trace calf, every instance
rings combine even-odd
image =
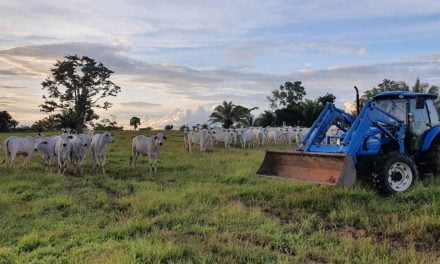
[[[93,157],[94,167],[95,165],[97,169],[101,169],[103,174],[105,175],[105,165],[106,157],[107,145],[110,143],[114,143],[113,138],[111,133],[106,132],[102,134],[97,134],[93,135],[91,143],[91,149]]]
[[[7,138],[4,142],[5,159],[2,163],[6,162],[7,166],[13,168],[14,163],[17,155],[20,155],[25,157],[23,165],[26,169],[29,162],[32,158],[38,151],[35,146],[35,137],[29,137],[23,138],[12,136]]]
[[[139,155],[147,156],[149,165],[149,171],[157,173],[157,162],[159,157],[161,146],[163,145],[163,141],[167,139],[161,132],[155,136],[147,137],[143,135],[139,135],[135,137],[132,141],[132,155],[130,158],[131,165],[133,169],[135,168],[137,159],[138,159]]]

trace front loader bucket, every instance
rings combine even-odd
[[[352,186],[356,179],[356,171],[351,156],[343,154],[331,153],[296,152],[267,151],[262,165],[257,172],[257,175],[284,179],[301,181],[318,184],[322,184],[336,186]]]

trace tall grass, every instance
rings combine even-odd
[[[360,183],[349,189],[318,186],[261,178],[254,175],[264,156],[264,149],[230,149],[216,148],[214,152],[187,154],[183,146],[182,137],[176,132],[166,132],[168,137],[161,155],[158,174],[149,174],[146,163],[139,162],[136,171],[131,170],[129,164],[131,140],[138,132],[118,132],[114,135],[116,142],[109,147],[107,176],[92,173],[89,157],[86,175],[74,177],[45,172],[41,158],[36,156],[27,171],[20,167],[12,172],[0,166],[0,263],[237,263],[434,263],[440,261],[440,179],[426,179],[406,193],[393,197],[382,197],[369,187]],[[0,134],[1,141],[9,135]]]

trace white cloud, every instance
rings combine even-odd
[[[353,47],[346,45],[339,44],[333,43],[327,43],[307,42],[303,42],[297,44],[293,46],[293,49],[296,54],[300,54],[309,51],[313,52],[317,51],[332,52],[330,53],[348,54],[363,55],[367,54],[368,50],[366,48],[360,47]]]
[[[184,109],[176,108],[159,117],[151,118],[147,119],[146,121],[142,122],[142,127],[150,126],[154,128],[159,128],[161,129],[167,125],[170,124],[177,128],[183,125],[191,125],[207,123],[210,115],[211,111],[207,109],[204,106],[200,105],[196,107],[191,109]]]

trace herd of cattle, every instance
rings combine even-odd
[[[264,128],[260,127],[254,127],[234,129],[214,128],[199,129],[190,131],[188,127],[184,127],[184,140],[185,146],[190,153],[192,152],[193,145],[197,145],[200,146],[200,151],[203,152],[209,148],[213,149],[216,144],[219,143],[224,144],[225,149],[235,145],[241,146],[242,148],[257,147],[261,147],[266,145],[281,144],[290,144],[293,142],[301,142],[302,140],[309,130],[310,128],[285,126],[286,127],[268,127]]]
[[[15,160],[18,155],[24,156],[24,167],[28,166],[29,161],[39,153],[50,170],[56,161],[58,173],[65,173],[82,174],[88,152],[92,152],[93,167],[105,174],[105,168],[107,145],[114,142],[112,134],[107,132],[98,134],[89,133],[75,134],[69,130],[63,129],[60,135],[46,136],[39,134],[33,137],[23,137],[10,136],[4,142],[5,159],[2,163],[6,163],[8,167],[13,168]],[[253,147],[259,147],[276,144],[290,144],[294,142],[300,143],[310,128],[290,127],[255,127],[235,129],[212,128],[191,130],[185,126],[183,133],[185,148],[192,154],[193,145],[199,146],[201,152],[205,152],[208,148],[213,149],[216,144],[221,143],[227,149],[236,144],[242,148]],[[132,141],[132,154],[129,161],[134,170],[139,155],[147,156],[150,172],[157,172],[157,163],[162,145],[166,137],[161,133],[151,136],[137,135]],[[327,133],[328,138],[335,137],[341,132],[335,127],[330,127]]]
[[[56,161],[58,169],[58,173],[63,173],[82,174],[88,152],[92,152],[93,163],[93,167],[105,174],[105,166],[107,150],[107,145],[114,142],[112,134],[107,132],[99,134],[93,134],[93,131],[86,134],[74,134],[69,130],[63,129],[60,135],[50,136],[45,136],[39,133],[33,137],[20,137],[12,136],[5,139],[4,144],[5,159],[1,164],[5,163],[9,168],[13,168],[17,156],[24,156],[24,163],[23,165],[26,169],[30,160],[39,153],[50,170]],[[131,164],[134,169],[139,154],[148,156],[150,166],[150,170],[158,171],[156,166],[162,141],[167,138],[161,133],[151,137],[138,136],[133,139]]]

